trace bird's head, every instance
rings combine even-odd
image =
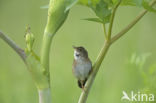
[[[79,59],[83,59],[88,58],[88,54],[87,50],[83,47],[82,46],[78,47],[73,46],[74,50],[74,57],[76,60]]]

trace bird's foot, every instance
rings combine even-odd
[[[82,88],[82,92],[85,92],[85,87],[83,86]]]

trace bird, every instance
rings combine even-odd
[[[73,75],[75,76],[78,81],[78,83],[77,81],[79,87],[83,89],[84,89],[85,84],[92,70],[92,63],[88,56],[88,54],[87,50],[83,47],[81,46],[77,47],[73,46],[74,50],[74,58],[72,67]]]

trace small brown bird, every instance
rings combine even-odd
[[[92,69],[92,64],[88,56],[88,54],[87,50],[83,47],[77,47],[73,46],[74,50],[74,55],[73,68],[73,72],[74,76],[78,79],[78,86],[83,89],[84,89],[84,86]]]

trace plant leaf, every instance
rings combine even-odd
[[[82,20],[84,20],[91,21],[104,24],[109,23],[109,18],[111,17],[107,17],[103,20],[102,20],[99,18],[87,18]]]
[[[111,13],[111,9],[108,8],[113,4],[112,0],[79,0],[79,4],[84,5],[91,8],[94,12],[98,18],[86,18],[85,20],[97,22],[102,23],[108,23],[110,19]]]
[[[78,3],[85,6],[94,6],[98,3],[99,3],[100,0],[79,0],[79,2]]]
[[[40,9],[48,9],[49,7],[49,5],[43,5],[45,6],[41,6]]]
[[[66,3],[66,7],[65,12],[66,12],[79,1],[77,0],[67,0]]]
[[[65,12],[66,12],[79,1],[77,0],[66,0],[66,7]],[[49,5],[45,5],[40,7],[42,9],[48,9],[49,7]]]
[[[79,0],[78,4],[88,6],[88,0]]]
[[[143,1],[142,5],[143,5],[144,8],[151,12],[155,12],[156,14],[156,8],[155,10],[152,6],[151,7],[147,1]]]
[[[103,23],[103,21],[98,18],[84,18],[86,19],[82,19],[84,20],[96,22],[101,23]]]
[[[108,7],[107,3],[102,0],[97,4],[96,3],[96,7],[93,6],[91,7],[92,9],[95,13],[97,17],[99,17],[103,22],[105,19],[105,18],[110,16],[111,14],[111,10],[108,9]]]
[[[128,5],[133,6],[137,6],[141,7],[142,5],[143,0],[122,0],[121,6],[122,5]]]
[[[112,7],[114,5],[113,0],[102,0],[107,3],[109,7]],[[116,0],[117,2],[115,3],[118,3],[118,0]]]

